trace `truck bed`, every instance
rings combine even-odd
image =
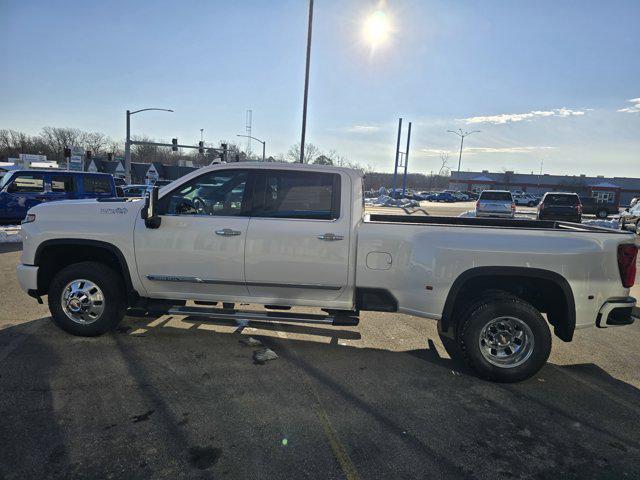
[[[453,226],[478,227],[506,228],[546,230],[563,230],[575,232],[595,232],[626,235],[627,232],[589,225],[558,221],[523,219],[511,219],[487,218],[434,216],[422,215],[399,215],[377,214],[367,214],[363,220],[367,223],[384,223],[424,225]]]

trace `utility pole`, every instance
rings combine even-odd
[[[395,157],[394,173],[393,180],[393,191],[392,191],[394,200],[396,197],[396,191],[397,175],[399,155],[400,141],[401,137],[402,123],[402,118],[399,119],[396,150]]]
[[[480,131],[474,131],[468,132],[461,129],[459,129],[459,131],[448,130],[447,132],[452,133],[458,135],[461,139],[460,149],[459,154],[459,158],[458,167],[457,171],[460,172],[461,164],[461,159],[463,147],[464,139],[465,137],[470,135],[474,133],[480,133]]]
[[[125,151],[125,178],[127,183],[130,184],[131,182],[131,147],[130,124],[130,117],[135,114],[146,111],[156,111],[175,112],[171,109],[157,108],[146,108],[131,112],[130,110],[126,110],[126,128]]]
[[[303,110],[302,129],[300,147],[300,163],[304,163],[305,142],[306,130],[307,108],[308,92],[309,80],[310,62],[313,16],[313,10],[314,0],[309,0],[308,32],[307,38],[306,59],[304,91],[303,104]]]
[[[404,197],[406,191],[407,177],[407,173],[409,154],[411,131],[412,122],[409,122],[408,127],[406,150],[404,153],[404,170],[403,185],[402,196]]]

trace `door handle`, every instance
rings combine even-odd
[[[342,240],[344,237],[341,235],[336,235],[332,233],[326,233],[317,236],[318,239],[326,241],[335,241]]]
[[[225,228],[223,229],[217,230],[214,232],[218,235],[223,236],[234,236],[241,235],[241,231],[239,231],[233,230],[229,228]]]

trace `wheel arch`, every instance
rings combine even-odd
[[[34,265],[39,267],[38,274],[38,294],[43,295],[47,293],[49,285],[54,275],[63,268],[70,264],[88,260],[105,263],[122,276],[127,294],[127,299],[131,303],[137,299],[138,295],[133,286],[131,278],[131,273],[125,257],[119,248],[107,242],[95,240],[70,238],[66,239],[53,239],[44,241],[37,247],[34,258]]]
[[[562,275],[549,270],[526,267],[475,267],[460,274],[453,283],[444,305],[442,317],[438,322],[439,333],[451,338],[455,337],[456,315],[473,301],[478,300],[482,291],[498,289],[507,291],[530,303],[540,311],[547,314],[548,321],[554,328],[554,332],[557,337],[566,342],[571,342],[574,333],[576,316],[574,295],[568,282]]]

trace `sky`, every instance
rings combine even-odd
[[[308,114],[307,140],[326,152],[334,150],[350,160],[383,171],[393,171],[398,118],[404,118],[403,149],[406,141],[406,122],[413,122],[408,171],[426,173],[441,169],[441,154],[449,155],[449,167],[457,169],[459,138],[447,130],[481,131],[466,137],[461,170],[536,172],[567,174],[640,176],[640,1],[540,0],[315,0]],[[152,107],[172,108],[176,113],[145,112],[132,116],[132,133],[166,141],[176,136],[183,143],[197,143],[202,127],[206,142],[241,141],[236,135],[245,133],[246,109],[252,109],[252,134],[267,141],[267,155],[283,154],[300,139],[308,2],[304,0],[174,1],[0,0],[0,127],[37,133],[45,126],[73,127],[100,132],[124,141],[125,110]],[[373,46],[363,33],[366,21],[374,11],[383,12],[390,28],[387,37]]]

